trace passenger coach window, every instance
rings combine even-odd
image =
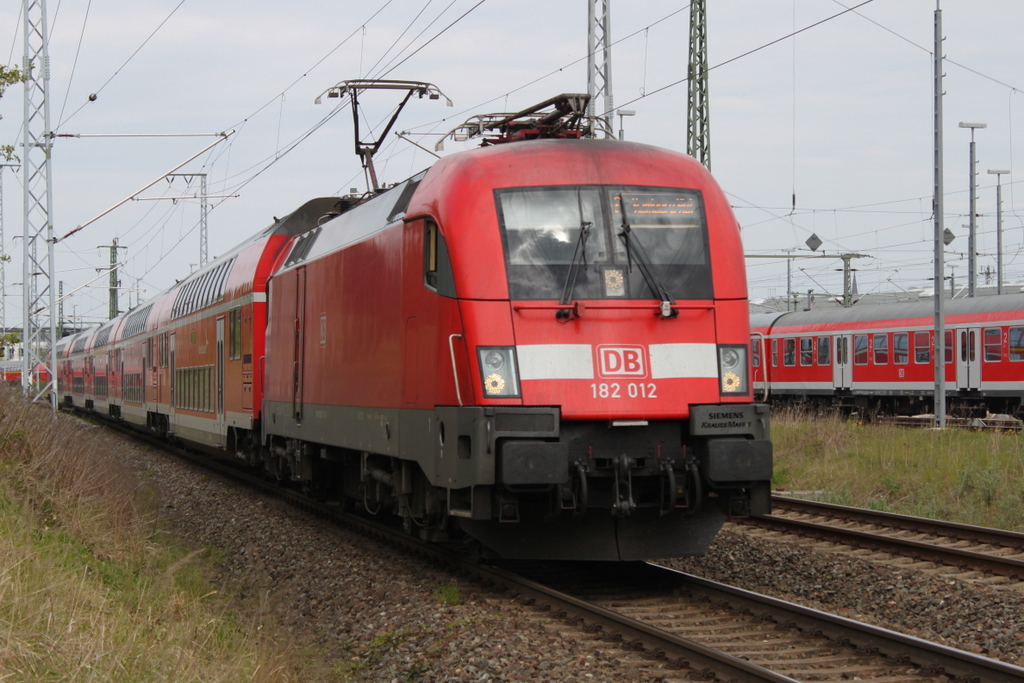
[[[752,367],[760,367],[761,359],[761,342],[759,338],[753,338],[751,341],[751,363]]]
[[[774,368],[778,366],[778,339],[771,339],[771,349],[772,359],[771,363]]]
[[[1001,328],[987,328],[983,331],[984,359],[987,362],[1001,362],[1002,358],[1002,332]]]
[[[237,360],[241,358],[242,335],[241,322],[241,311],[240,307],[235,307],[229,313],[229,360]]]
[[[1024,327],[1010,327],[1008,331],[1008,343],[1009,347],[1008,352],[1010,362],[1024,362]]]
[[[784,342],[783,362],[785,366],[794,366],[796,361],[796,338],[786,338]]]
[[[874,353],[874,364],[879,365],[884,365],[888,364],[888,334],[875,334],[873,339]]]
[[[854,335],[854,364],[859,365],[866,365],[868,362],[868,336],[864,334]]]
[[[952,330],[946,330],[944,333],[944,341],[945,345],[944,362],[947,364],[951,364],[954,359],[954,334]]]
[[[817,337],[817,364],[820,366],[825,366],[830,365],[830,352],[831,346],[830,341],[830,337]]]
[[[900,365],[909,363],[909,337],[908,333],[894,333],[893,338],[893,362]]]
[[[915,364],[927,364],[931,362],[930,356],[931,350],[931,341],[929,333],[920,331],[914,333]]]
[[[814,339],[809,337],[800,339],[800,362],[801,366],[811,366],[813,363]]]

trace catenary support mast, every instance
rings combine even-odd
[[[611,41],[611,17],[610,0],[588,0],[588,92],[590,99],[587,110],[588,116],[599,116],[606,121],[606,131],[613,131],[614,106],[612,84]]]
[[[699,161],[710,170],[710,131],[708,89],[707,33],[705,0],[693,0],[691,4],[688,74],[688,118],[687,153]]]
[[[23,345],[22,386],[26,394],[35,401],[48,396],[52,407],[56,409],[55,289],[53,285],[54,261],[54,235],[52,217],[51,153],[52,143],[48,94],[50,70],[47,42],[48,38],[45,0],[23,0],[24,31],[24,53],[23,70],[27,77],[24,88],[23,174],[24,178],[23,301]]]
[[[934,340],[933,348],[934,396],[934,426],[939,429],[944,428],[946,419],[945,385],[944,314],[944,233],[942,95],[942,70],[943,66],[941,16],[940,1],[936,0],[936,7],[934,23],[934,197],[933,205],[934,213]]]

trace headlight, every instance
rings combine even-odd
[[[722,395],[744,395],[748,393],[747,359],[747,347],[740,345],[719,346],[719,365],[720,391]]]
[[[515,352],[513,347],[478,347],[478,356],[484,394],[485,398],[502,398],[519,397],[520,393]]]

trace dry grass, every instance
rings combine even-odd
[[[259,614],[241,619],[203,578],[208,561],[202,552],[180,549],[157,533],[151,497],[111,454],[115,445],[101,430],[25,402],[17,394],[0,389],[0,681],[286,681],[294,679],[285,649],[269,644],[259,631]]]
[[[780,411],[773,414],[772,435],[775,451],[775,488],[817,492],[822,499],[839,503],[1007,529],[1024,531],[1024,441],[1019,433],[949,429],[940,431],[860,423],[832,415],[812,415],[796,411]]]

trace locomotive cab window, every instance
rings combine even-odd
[[[456,296],[453,273],[448,253],[444,239],[435,221],[427,220],[424,226],[424,281],[426,286],[443,296],[452,298]]]
[[[566,299],[703,299],[713,298],[711,270],[702,197],[699,191],[685,189],[612,186],[560,186],[499,189],[494,192],[504,247],[511,298],[523,300]]]

